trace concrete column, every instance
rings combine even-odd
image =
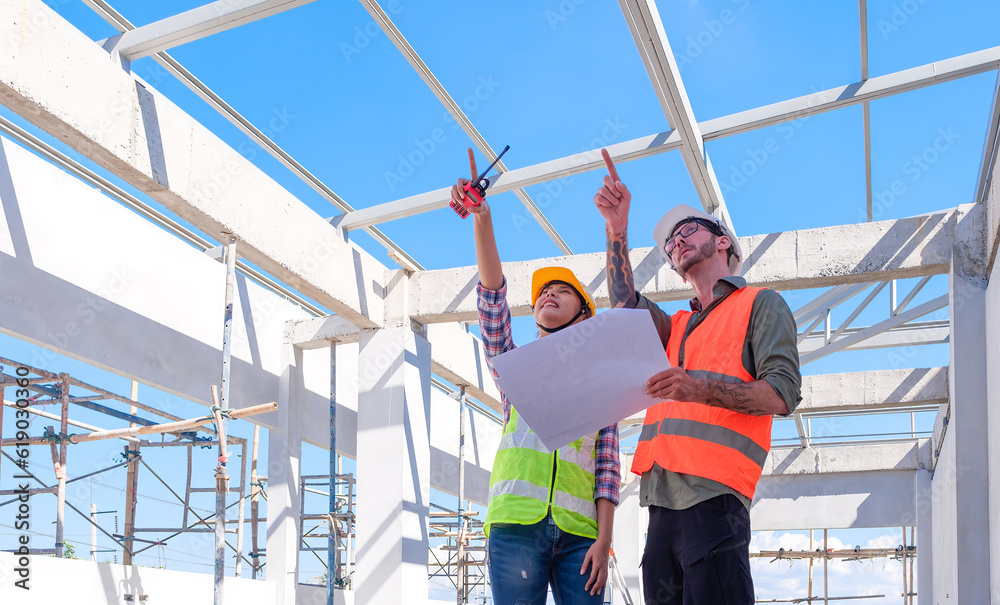
[[[358,492],[356,573],[354,586],[358,603],[426,604],[428,597],[428,546],[427,523],[429,508],[430,472],[429,421],[431,364],[430,345],[426,339],[405,326],[362,331],[359,342],[359,379],[357,459]]]
[[[932,473],[927,470],[918,470],[915,475],[916,513],[916,533],[917,559],[916,564],[917,570],[916,587],[918,603],[933,603],[934,588],[934,565],[935,555],[933,537],[932,480]]]
[[[994,262],[992,273],[986,296],[986,325],[987,367],[991,369],[988,377],[987,394],[989,446],[989,457],[992,462],[1000,461],[1000,372],[996,371],[1000,368],[1000,262]],[[989,495],[990,499],[990,551],[995,553],[1000,552],[1000,469],[994,467],[990,473]],[[991,589],[991,604],[1000,605],[1000,556],[993,556],[990,563]]]
[[[966,277],[961,271],[953,269],[950,275],[950,310],[951,338],[949,376],[951,414],[932,484],[932,503],[934,554],[934,603],[989,603],[991,558],[989,532],[986,528],[990,513],[989,490],[988,427],[986,341],[986,293],[984,280]]]
[[[291,345],[282,345],[282,356],[285,368],[281,375],[278,396],[278,428],[268,432],[268,476],[267,529],[265,578],[276,584],[275,605],[295,605],[298,576],[300,498],[299,483],[301,472],[302,404],[304,391],[303,380],[303,352]]]

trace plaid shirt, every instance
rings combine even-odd
[[[511,314],[506,300],[507,284],[505,278],[500,290],[490,290],[483,287],[481,283],[477,285],[479,320],[483,343],[490,371],[496,381],[497,376],[491,358],[516,348],[512,338],[511,327]],[[619,501],[620,467],[618,426],[616,424],[601,429],[596,440],[595,481],[594,500],[605,498],[617,505]],[[500,389],[504,412],[504,426],[509,422],[510,416],[511,404],[507,397]]]

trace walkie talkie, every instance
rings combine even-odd
[[[509,149],[509,144],[504,149],[497,157],[479,176],[475,181],[471,181],[463,186],[463,191],[465,195],[464,199],[464,203],[452,199],[449,206],[463,219],[468,217],[470,213],[467,206],[476,206],[480,205],[486,196],[486,189],[490,186],[490,181],[485,177],[501,158]]]

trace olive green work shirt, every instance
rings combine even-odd
[[[756,296],[751,311],[742,357],[744,367],[755,380],[766,380],[786,403],[790,415],[801,400],[801,381],[797,343],[797,328],[791,311],[781,296],[773,290],[765,289]],[[721,483],[701,477],[666,470],[654,463],[652,468],[640,476],[640,506],[653,505],[676,510],[683,510],[701,502],[723,494],[734,494],[749,511],[751,500],[735,490]],[[691,308],[694,313],[689,322],[692,329],[706,317],[731,293],[747,285],[746,279],[735,276],[720,279],[713,288],[715,300],[703,311],[697,298],[691,300]],[[654,303],[637,292],[636,308],[649,310],[665,348],[670,336],[671,318]]]

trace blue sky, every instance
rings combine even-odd
[[[448,186],[465,173],[468,139],[359,3],[321,1],[170,50],[175,58],[354,207],[361,208]],[[504,3],[395,0],[382,7],[495,150],[510,145],[505,164],[518,168],[669,129],[617,3],[579,0]],[[702,121],[861,80],[857,3],[712,0],[657,3],[697,120]],[[865,221],[865,176],[861,106],[856,106],[706,143],[738,234],[749,235],[853,223]],[[871,102],[872,185],[876,221],[948,209],[972,201],[996,75],[995,71]],[[868,3],[869,76],[873,77],[1000,45],[1000,4],[986,0],[873,0]],[[673,203],[699,204],[679,153],[673,152],[618,165],[620,177],[633,191],[631,245],[651,246],[651,226]],[[340,213],[150,59],[135,62],[132,69],[325,217]],[[592,172],[527,189],[576,254],[604,250],[603,222],[591,201],[604,173]],[[428,270],[475,264],[470,223],[443,209],[379,226]],[[561,255],[512,193],[491,198],[501,257],[511,261]],[[804,374],[946,365],[947,345],[839,353],[803,367]],[[132,22],[141,25],[204,4],[201,0],[150,2],[118,0],[112,4]],[[117,33],[80,1],[54,0],[47,3],[95,41]],[[836,430],[856,433],[899,430],[910,417],[883,417],[861,421],[840,420]],[[127,382],[65,359],[65,369],[119,393],[127,393]],[[868,325],[886,317],[887,294],[883,293],[855,325]],[[0,348],[8,358],[30,357],[31,347],[3,336]],[[350,236],[388,266],[393,266],[384,249],[359,231]],[[947,292],[947,279],[937,276],[910,306]],[[530,318],[515,319],[515,340],[522,344],[534,337]],[[812,299],[817,291],[784,292],[793,310]],[[120,505],[109,487],[106,495],[109,509]],[[833,314],[840,321],[854,308],[848,305]],[[905,293],[916,280],[903,280],[899,290]],[[778,423],[776,438],[791,429]],[[317,449],[317,471],[326,463]],[[23,121],[1,107],[0,114]],[[919,420],[925,431],[932,417]],[[669,312],[683,303],[663,305]]]

